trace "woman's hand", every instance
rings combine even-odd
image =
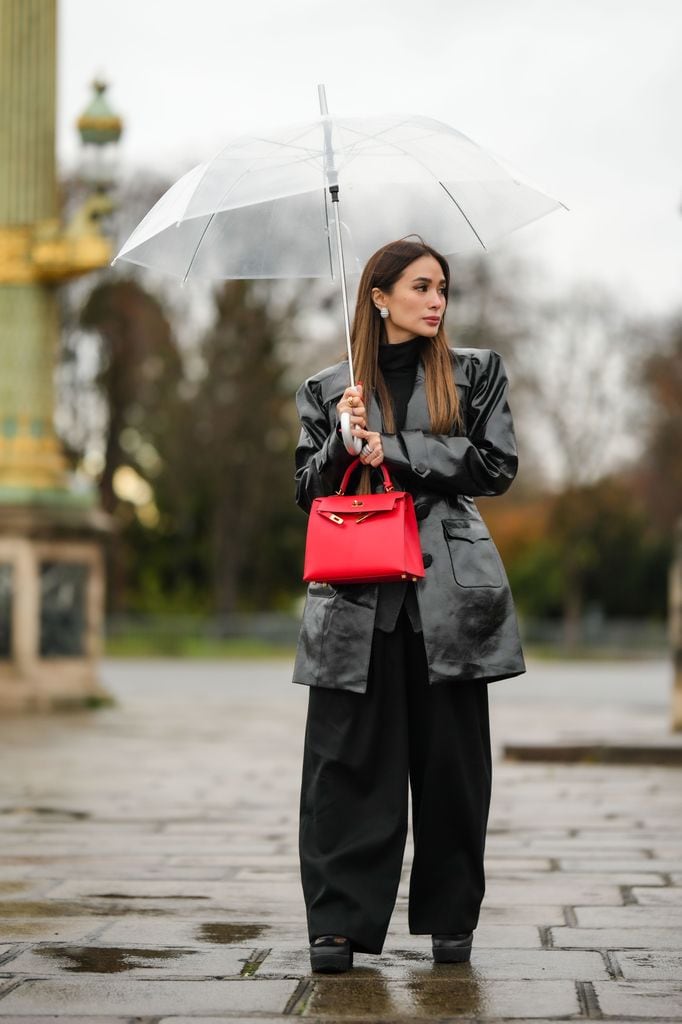
[[[366,428],[366,412],[362,396],[362,384],[358,383],[355,387],[350,387],[345,390],[337,405],[337,412],[339,419],[342,413],[346,412],[350,414],[352,428],[359,427]]]
[[[359,427],[353,429],[353,434],[359,437],[364,441],[363,447],[359,456],[360,460],[363,464],[375,467],[379,466],[384,461],[384,457],[381,436],[378,432],[370,431]]]
[[[378,466],[383,462],[384,458],[380,434],[376,432],[367,430],[366,412],[362,396],[362,384],[358,383],[355,387],[350,387],[345,390],[337,405],[337,411],[339,418],[344,411],[350,413],[351,419],[351,427],[353,435],[359,437],[364,441],[363,448],[359,456],[361,462],[365,465]]]

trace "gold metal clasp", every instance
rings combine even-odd
[[[340,517],[332,513],[330,513],[328,518],[333,522],[337,524],[343,524],[344,520]]]
[[[355,507],[359,507],[364,505],[364,502],[361,500],[353,500],[352,505]]]

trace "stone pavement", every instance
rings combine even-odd
[[[682,794],[680,768],[524,764],[496,761],[487,854],[487,888],[471,964],[433,966],[428,937],[408,934],[406,904],[410,849],[384,956],[356,956],[356,968],[348,975],[324,977],[310,975],[297,857],[297,803],[306,688],[291,685],[286,663],[117,662],[105,663],[102,678],[120,702],[111,709],[5,720],[0,725],[0,1016],[4,1022],[232,1022],[270,1023],[299,1015],[312,1021],[547,1021],[552,1020],[679,1021],[682,1016]],[[490,686],[494,743],[498,750],[510,739],[665,730],[665,665],[657,663],[617,666],[532,666],[528,676]]]

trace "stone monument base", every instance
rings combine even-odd
[[[105,598],[103,544],[111,528],[110,518],[99,509],[75,503],[64,505],[54,504],[0,505],[0,711],[43,711],[67,707],[92,706],[111,701],[98,679],[97,662],[101,655]]]

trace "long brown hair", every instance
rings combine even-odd
[[[395,421],[391,399],[378,360],[380,343],[386,341],[385,326],[371,295],[375,287],[388,294],[407,266],[424,255],[430,255],[438,261],[444,274],[446,302],[449,290],[450,270],[446,258],[422,240],[414,241],[404,238],[385,245],[370,257],[360,279],[351,333],[351,344],[355,376],[363,385],[363,403],[367,409],[371,396],[376,395],[381,408],[385,430],[389,433],[395,432]],[[437,334],[432,339],[424,339],[421,356],[424,364],[425,389],[432,433],[449,434],[453,426],[461,428],[461,414],[452,369],[452,358],[442,318]]]

